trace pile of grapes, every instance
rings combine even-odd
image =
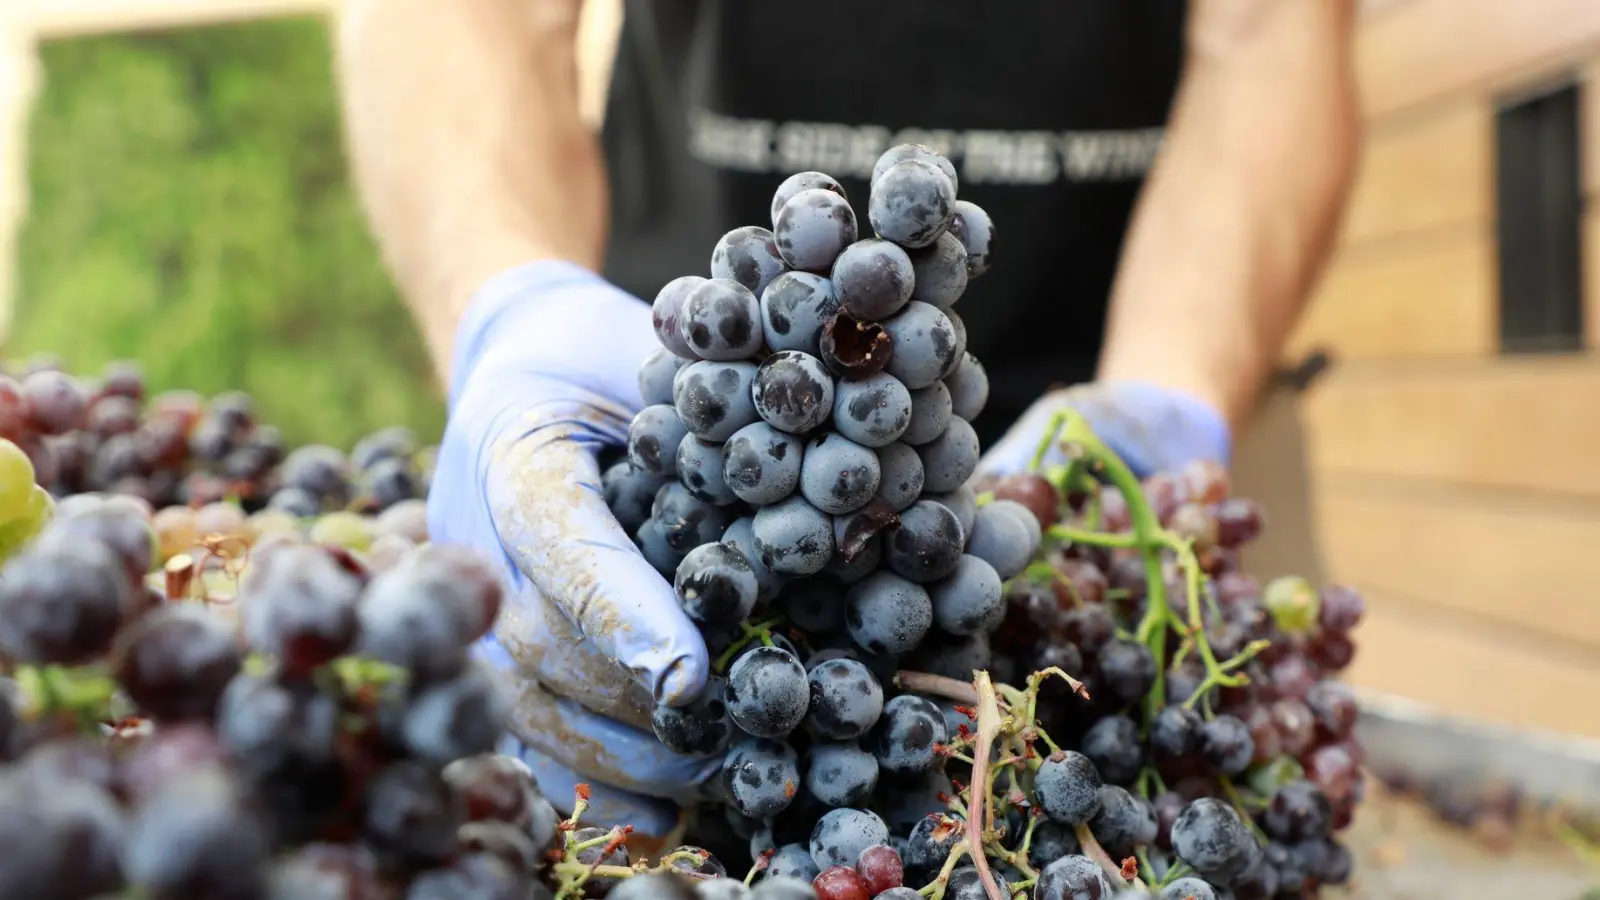
[[[1351,857],[1333,836],[1349,822],[1363,790],[1354,697],[1334,678],[1353,656],[1349,633],[1363,612],[1358,595],[1286,578],[1263,586],[1238,570],[1238,552],[1263,526],[1256,504],[1230,495],[1225,471],[1205,464],[1139,482],[1072,412],[1061,415],[1037,455],[1060,445],[1071,462],[969,488],[980,454],[970,421],[984,407],[989,385],[953,306],[989,264],[994,230],[981,208],[957,199],[954,167],[924,146],[891,148],[874,169],[866,214],[875,237],[858,239],[857,218],[837,180],[812,171],[787,178],[772,201],[772,228],[739,227],[716,244],[709,278],[686,276],[666,284],[652,307],[660,348],[639,372],[645,406],[630,426],[626,456],[604,472],[607,502],[699,627],[715,660],[707,690],[687,706],[654,710],[655,735],[679,753],[724,758],[718,802],[698,811],[689,835],[728,866],[749,859],[752,878],[808,881],[819,898],[1094,898],[1125,890],[1191,899],[1301,897],[1349,879]],[[646,877],[629,897],[743,896],[738,886],[702,881],[692,894],[682,872]]]
[[[87,491],[136,496],[157,509],[175,504],[198,508],[230,499],[249,513],[268,507],[303,519],[338,509],[375,514],[403,501],[426,496],[430,453],[420,452],[414,435],[404,428],[382,429],[359,442],[348,457],[334,448],[314,444],[287,453],[277,428],[260,423],[250,396],[236,392],[221,394],[208,401],[189,391],[171,391],[148,398],[138,366],[125,362],[111,363],[98,379],[81,379],[64,371],[56,360],[40,357],[15,378],[0,374],[0,437],[17,444],[29,457],[36,482],[57,498]]]

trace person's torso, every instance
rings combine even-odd
[[[1157,150],[1180,72],[1184,0],[812,0],[803,4],[766,0],[629,0],[615,64],[604,137],[612,190],[612,233],[606,275],[648,301],[668,279],[702,272],[721,233],[743,224],[769,225],[771,193],[793,172],[816,169],[840,179],[864,223],[867,177],[882,151],[901,142],[925,143],[946,154],[958,169],[960,197],[984,207],[996,226],[994,268],[972,283],[956,307],[968,329],[970,351],[986,364],[993,386],[991,409],[977,423],[987,439],[1050,384],[1089,377],[1101,341],[1107,297],[1134,199]]]

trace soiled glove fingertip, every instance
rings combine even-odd
[[[694,701],[703,692],[710,673],[710,664],[706,654],[702,652],[681,656],[669,664],[656,681],[654,695],[657,702],[673,707],[681,707]]]

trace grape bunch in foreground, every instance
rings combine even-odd
[[[563,834],[556,814],[518,762],[489,754],[502,734],[508,699],[497,673],[469,656],[468,647],[488,630],[498,611],[502,589],[493,571],[467,551],[430,544],[379,565],[302,540],[283,538],[238,560],[236,617],[154,590],[144,577],[156,550],[146,508],[129,498],[80,495],[62,506],[37,537],[0,569],[0,664],[9,675],[0,694],[0,865],[0,896],[46,900],[117,896],[148,898],[376,898],[547,897],[540,883]]]
[[[652,305],[660,347],[639,371],[644,408],[631,424],[626,455],[604,471],[607,502],[699,627],[715,660],[707,690],[687,705],[654,710],[655,735],[679,753],[725,759],[715,801],[696,810],[689,836],[715,854],[718,869],[752,864],[749,881],[807,881],[820,899],[1029,897],[1051,900],[1150,890],[1164,897],[1300,897],[1349,878],[1350,856],[1332,836],[1349,821],[1362,791],[1353,697],[1335,678],[1354,652],[1349,633],[1363,611],[1357,595],[1286,578],[1263,587],[1238,570],[1238,552],[1263,526],[1255,504],[1230,496],[1225,472],[1207,465],[1138,482],[1076,415],[1063,414],[1046,443],[1067,446],[1072,464],[969,487],[980,453],[970,421],[988,399],[985,369],[966,350],[957,301],[989,265],[995,229],[981,209],[958,198],[954,167],[925,146],[891,148],[874,169],[864,224],[835,179],[813,171],[784,180],[772,202],[772,227],[739,227],[717,242],[709,274],[670,281]],[[639,879],[638,896],[673,896],[684,871]],[[741,896],[722,880],[695,884],[696,896]],[[568,892],[597,890],[572,880]]]
[[[376,514],[398,503],[426,496],[430,458],[407,428],[387,428],[362,439],[348,455],[332,447],[313,445],[287,451],[276,427],[260,422],[251,397],[238,391],[206,399],[188,390],[149,395],[137,365],[123,361],[108,365],[98,378],[82,378],[66,372],[52,359],[41,357],[13,376],[0,374],[0,437],[15,444],[28,456],[35,481],[56,498],[84,492],[104,492],[137,497],[156,508],[177,505],[199,508],[227,501],[252,513],[265,507],[304,519],[337,510]]]

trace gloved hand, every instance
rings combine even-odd
[[[590,783],[593,797],[587,820],[603,826],[630,824],[644,835],[665,836],[677,821],[677,802],[690,802],[721,760],[688,759],[664,748],[649,729],[652,699],[681,705],[701,691],[710,666],[703,640],[676,602],[672,587],[645,561],[606,506],[595,451],[624,442],[630,421],[640,406],[638,366],[656,345],[648,306],[577,265],[540,261],[505,272],[479,290],[459,327],[450,390],[450,413],[427,506],[432,539],[475,547],[504,563],[509,596],[496,627],[482,648],[487,657],[514,675],[519,695],[506,750],[527,762],[548,798],[564,813],[570,811],[575,783]]]
[[[1000,476],[1027,469],[1055,414],[1068,407],[1082,414],[1096,434],[1142,478],[1159,471],[1173,471],[1194,460],[1204,460],[1227,464],[1232,447],[1229,426],[1221,414],[1205,402],[1184,392],[1140,382],[1096,382],[1049,392],[1033,404],[979,462],[978,475]],[[1066,459],[1058,446],[1052,446],[1044,459],[1045,466],[1063,463]]]

